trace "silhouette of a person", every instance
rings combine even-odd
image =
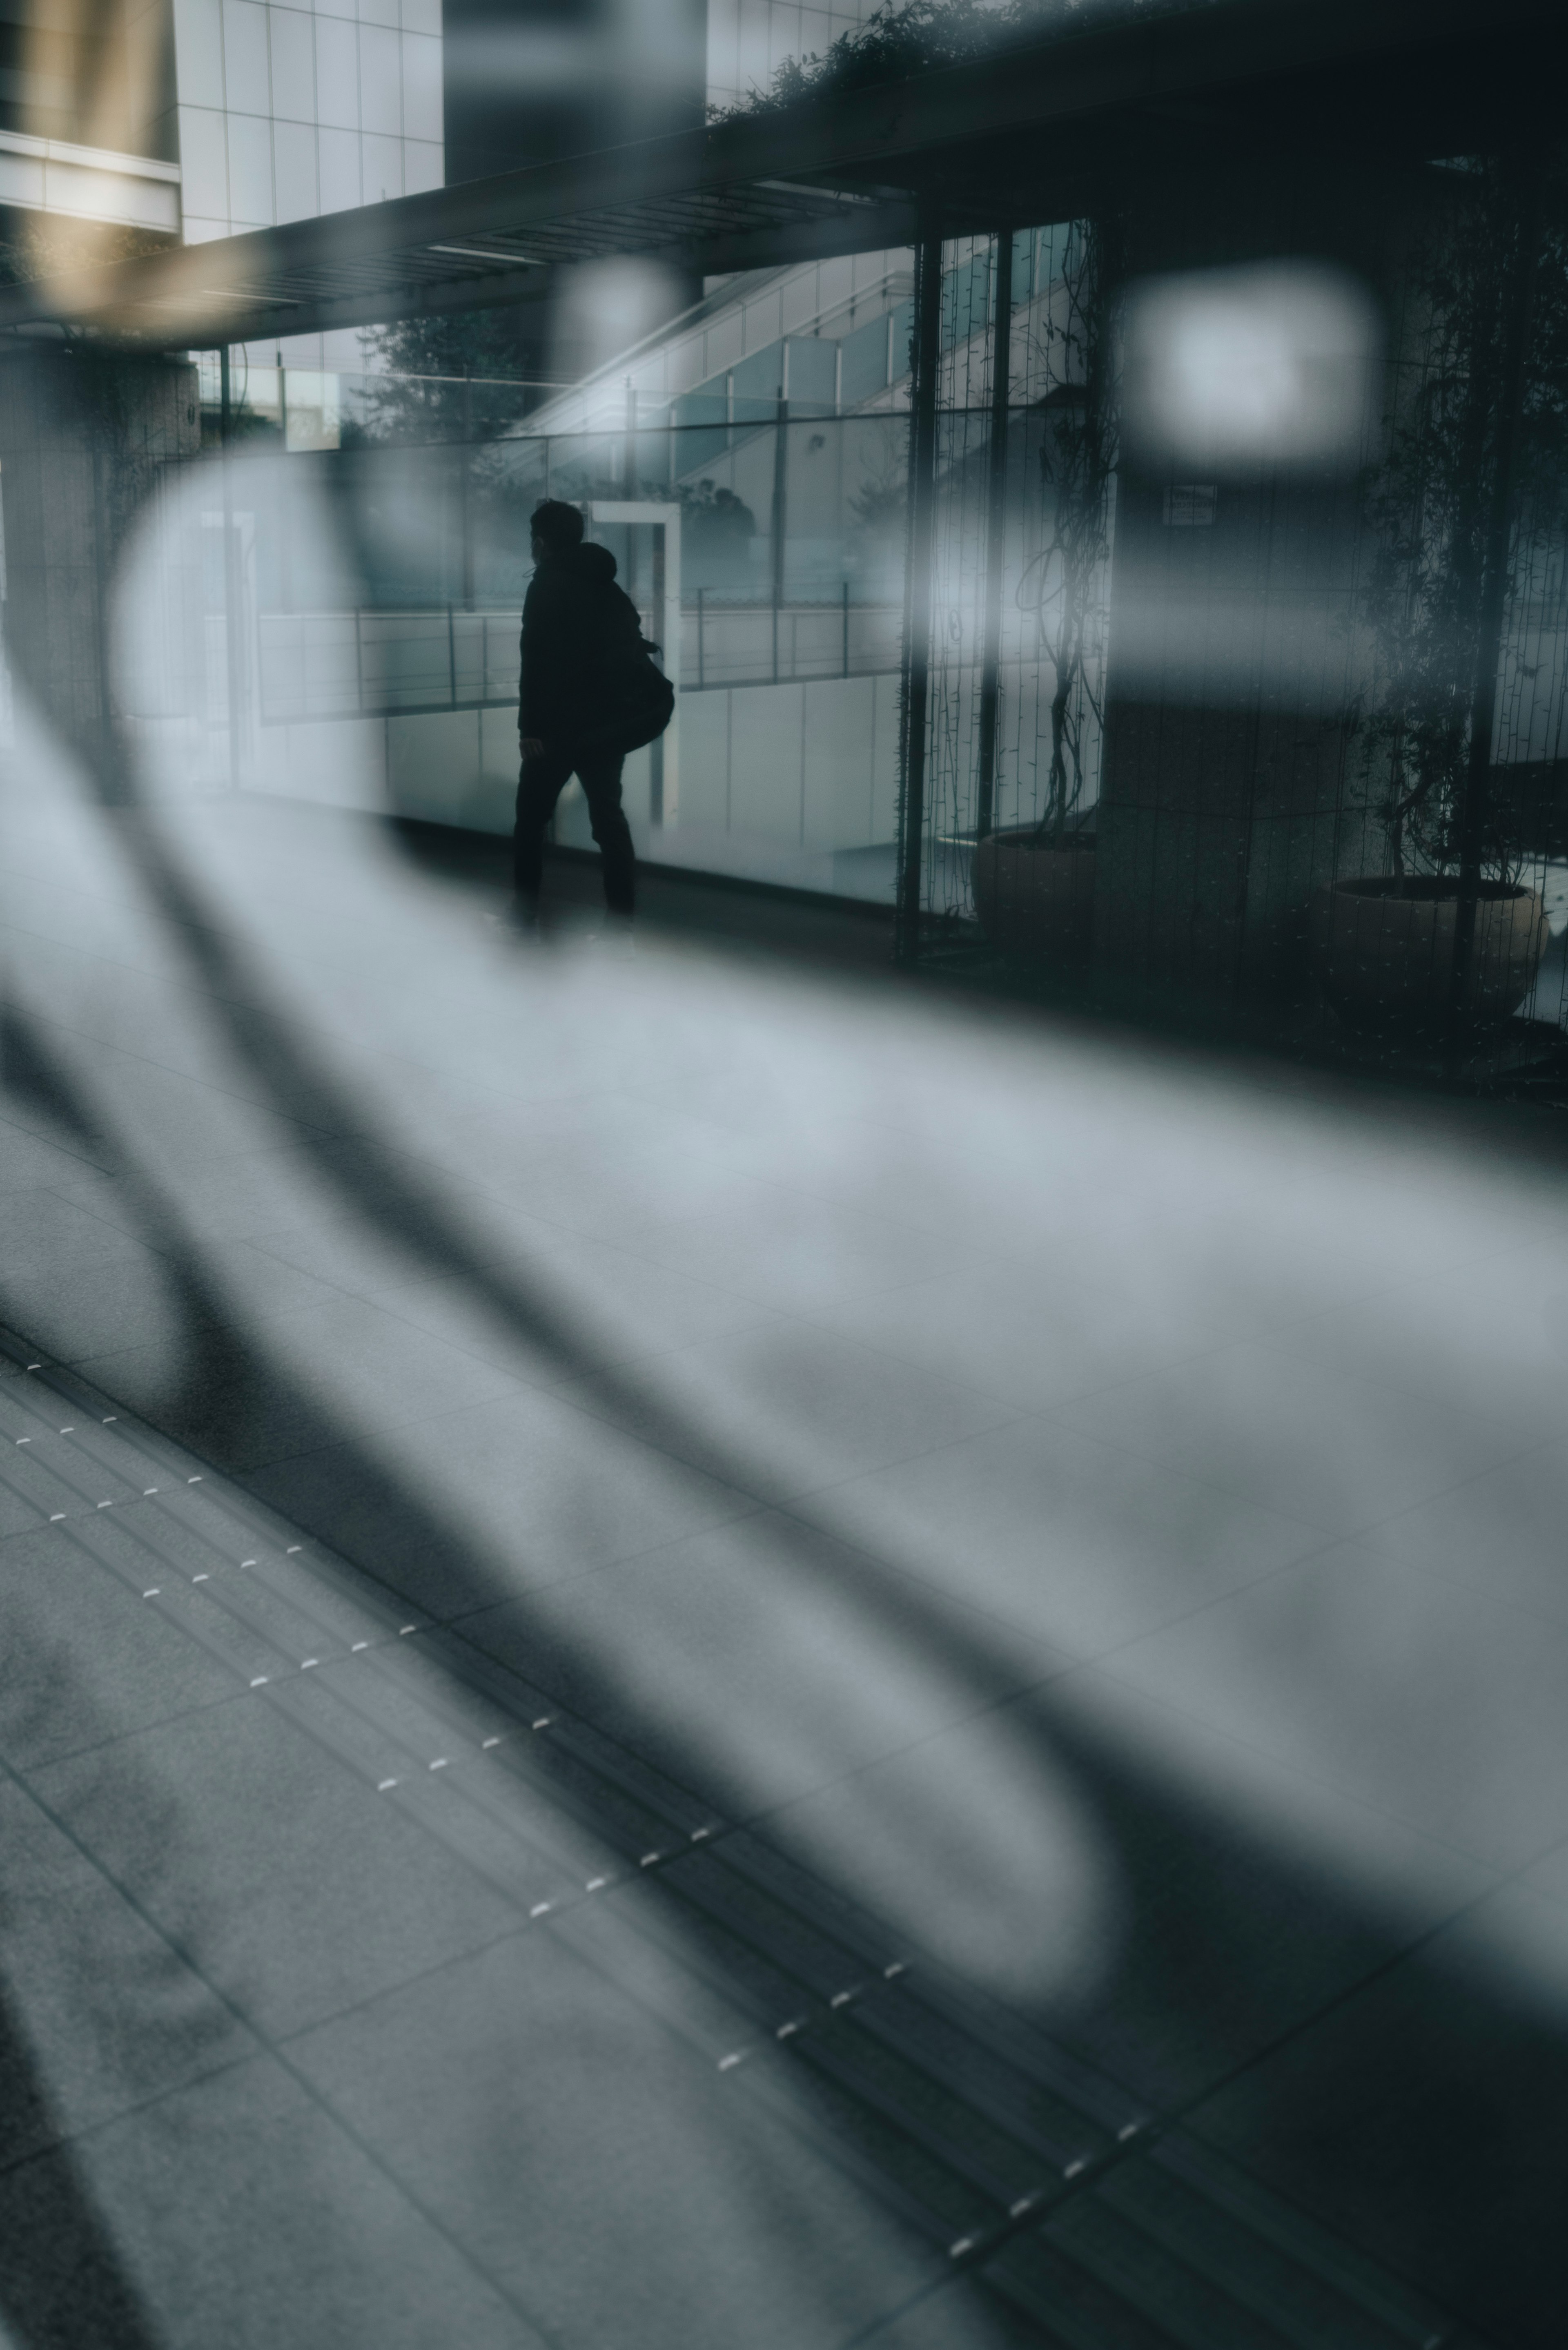
[[[581,780],[601,861],[606,906],[612,919],[629,923],[635,901],[635,855],[620,793],[624,754],[607,724],[607,683],[637,653],[641,633],[637,609],[615,583],[616,563],[607,548],[583,543],[584,517],[577,507],[555,499],[540,504],[530,519],[535,567],[523,611],[519,719],[521,762],[514,847],[514,872],[518,917],[526,928],[536,920],[545,832],[562,791],[574,771]]]

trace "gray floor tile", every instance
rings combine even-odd
[[[1271,1336],[1270,1345],[1338,1374],[1383,1385],[1449,1410],[1555,1438],[1568,1431],[1568,1280],[1551,1252],[1527,1265],[1511,1253],[1445,1270],[1441,1281],[1421,1280],[1324,1313]]]
[[[183,1231],[204,1239],[245,1239],[298,1223],[306,1225],[346,1207],[369,1216],[405,1196],[434,1200],[443,1185],[441,1170],[396,1149],[381,1149],[352,1138],[317,1132],[287,1119],[267,1119],[259,1133],[228,1122],[193,1136],[182,1148],[180,1135],[158,1133],[148,1170],[170,1195]],[[138,1230],[141,1210],[133,1188],[121,1185],[109,1190],[86,1183],[65,1193],[99,1215]],[[197,1087],[197,1100],[210,1089]]]
[[[541,1390],[521,1390],[494,1401],[398,1430],[384,1465],[362,1449],[338,1449],[286,1460],[246,1477],[256,1495],[433,1614],[463,1614],[551,1581],[639,1555],[682,1534],[752,1513],[757,1503]]]
[[[917,1973],[930,1961],[992,1995],[1156,2110],[1168,2110],[1206,2089],[1398,1953],[1490,1882],[1487,1871],[1198,1727],[1148,1717],[1094,1674],[1073,1673],[940,1732],[768,1817],[757,1831],[873,1913]]]
[[[463,1621],[463,1638],[533,1680],[735,1816],[823,1785],[1064,1667],[1061,1652],[998,1627],[950,1596],[932,1593],[784,1515],[771,1513],[674,1544],[633,1565],[555,1583],[518,1601]]]
[[[375,1298],[437,1280],[463,1281],[471,1276],[460,1267],[471,1267],[476,1283],[493,1267],[510,1263],[521,1281],[535,1265],[572,1241],[572,1234],[481,1190],[452,1184],[441,1195],[441,1228],[437,1234],[407,1232],[360,1213],[334,1211],[308,1223],[269,1230],[254,1235],[250,1243],[263,1253],[317,1277],[351,1295]]]
[[[1040,1409],[1189,1359],[1224,1344],[1223,1334],[1204,1327],[1185,1310],[1168,1311],[1162,1299],[1094,1287],[1063,1266],[1023,1263],[1007,1267],[971,1266],[826,1306],[813,1317],[862,1343],[947,1378],[959,1378],[1023,1410]]]
[[[1161,1461],[1331,1533],[1355,1534],[1532,1448],[1541,1436],[1292,1358],[1262,1344],[1236,1346],[1054,1409],[1053,1416],[1089,1434]]]
[[[869,2334],[856,2336],[856,2350],[1039,2350],[1044,2338],[1035,2322],[1012,2309],[979,2279],[949,2285],[930,2293]]]
[[[48,1189],[31,1187],[0,1191],[0,1279],[33,1274],[48,1266],[83,1263],[90,1260],[140,1253],[140,1242]],[[0,1170],[10,1172],[8,1149],[0,1142]]]
[[[72,1081],[90,1101],[119,1153],[174,1181],[198,1181],[204,1166],[255,1154],[286,1155],[312,1130],[330,1134],[327,1104],[313,1091],[304,1107],[234,1047],[234,1005],[224,993],[205,1001],[183,985],[165,999],[164,1014],[152,1033],[115,1035],[119,1021],[111,975],[99,965],[81,993],[97,998],[66,1042],[64,1058]]]
[[[258,1347],[254,1336],[214,1323],[165,1339],[82,1358],[75,1367],[157,1431],[194,1452],[217,1470],[240,1471],[321,1447],[343,1435],[341,1420]]]
[[[1521,2350],[1553,2350],[1562,2332],[1561,2180],[1568,2174],[1568,2043],[1562,2003],[1568,1982],[1568,1922],[1555,1904],[1536,1905],[1552,1918],[1554,1952],[1550,1979],[1516,1964],[1521,1944],[1542,1948],[1542,1920],[1519,1918],[1528,1896],[1501,1891],[1247,2071],[1193,2115],[1192,2129],[1397,2273],[1414,2279],[1489,2339]]]
[[[337,1285],[286,1264],[247,1241],[202,1236],[199,1258],[202,1275],[213,1294],[220,1314],[245,1325],[313,1306],[328,1305],[342,1294]]]
[[[165,1430],[227,1468],[247,1468],[322,1447],[349,1426],[390,1426],[502,1396],[516,1384],[506,1373],[362,1299],[338,1295],[325,1303],[273,1316],[256,1329],[213,1336],[204,1361],[165,1343],[86,1357],[78,1367]]]
[[[100,1255],[88,1252],[68,1263],[34,1271],[9,1270],[0,1277],[0,1315],[60,1360],[81,1361],[131,1347],[177,1347],[188,1341],[187,1307],[171,1262],[146,1248],[121,1247]]]
[[[1520,1881],[1526,1887],[1550,1899],[1568,1903],[1568,1840],[1536,1862],[1521,1875]]]
[[[0,1336],[0,1739],[66,1815],[0,1887],[0,2041],[17,2166],[0,2177],[0,2329],[78,2350],[534,2344],[456,2239],[568,2350],[821,2350],[1055,2340],[1054,2303],[1032,2332],[888,2217],[895,2173],[922,2204],[916,2061],[880,2107],[778,2046],[718,2069],[795,1961],[909,1956],[902,2031],[962,2013],[966,2099],[1057,2066],[1107,2144],[1126,2116],[1204,2098],[1210,2135],[1401,2271],[1435,2279],[1506,2350],[1557,2349],[1549,2256],[1568,1946],[1563,1799],[1561,1331],[1568,1229],[1556,1179],[1512,1171],[1483,1113],[1371,1108],[1331,1085],[894,993],[850,993],[676,947],[618,974],[573,946],[524,969],[483,939],[466,889],[341,816],[246,801],[181,806],[179,853],[251,956],[244,983],[203,1001],[194,964],[125,897],[113,858],[88,880],[36,840],[0,879],[42,942],[13,976],[128,1173],[74,1158],[33,1108],[1,1125],[0,1300],[25,1353]],[[88,1382],[15,1367],[65,1351],[202,1452],[71,1423]],[[189,2075],[244,2039],[186,1962],[303,2054],[341,2122],[267,2063]],[[142,1253],[143,1184],[194,1243],[189,1265]],[[1130,2339],[1077,2306],[1076,2350]],[[1186,2301],[1158,2329],[1220,2350]]]
[[[246,1612],[281,1631],[286,1624],[288,1652],[299,1653],[298,1641],[344,1654],[358,1642],[377,1644],[398,1634],[410,1611],[384,1585],[298,1539],[289,1543],[269,1514],[212,1476],[194,1488],[182,1486],[68,1523],[70,1533],[138,1596],[153,1581],[162,1583],[165,1602],[182,1589]]]
[[[290,2054],[341,2115],[477,2260],[512,2289],[554,2342],[597,2350],[822,2350],[919,2288],[934,2263],[877,2204],[732,2077],[545,1930],[509,1941],[291,2044]]]
[[[517,1169],[492,1167],[491,1180],[497,1200],[504,1205],[582,1237],[614,1245],[628,1232],[668,1213],[711,1212],[732,1200],[737,1181],[728,1170],[664,1137],[646,1134],[618,1137],[609,1147],[599,1134],[559,1141],[546,1149],[527,1151]]]
[[[1568,1835],[1568,1626],[1558,1627],[1364,1546],[1341,1545],[1116,1652],[1106,1669],[1118,1679],[1496,1868],[1516,1866]]]
[[[514,1384],[507,1373],[362,1298],[337,1296],[279,1319],[269,1336],[289,1373],[308,1395],[360,1420],[390,1422],[476,1406],[504,1393]]]
[[[0,2177],[0,2304],[29,2342],[67,2342],[88,2350],[544,2350],[540,2338],[519,2313],[286,2073],[265,2058],[176,2094],[100,2131],[65,2158],[45,2157]]]
[[[560,1391],[596,1413],[720,1477],[776,1503],[888,1462],[909,1461],[1012,1417],[1012,1408],[991,1396],[797,1320],[769,1316],[760,1326],[707,1339],[630,1366],[614,1381],[567,1383]]]
[[[12,1191],[36,1185],[46,1185],[57,1190],[91,1174],[96,1164],[94,1152],[80,1142],[67,1149],[7,1118],[0,1121],[0,1187]]]
[[[192,1640],[168,1615],[144,1600],[135,1581],[118,1575],[100,1560],[107,1538],[92,1524],[81,1534],[68,1526],[49,1526],[0,1544],[0,1582],[8,1631],[5,1664],[0,1669],[0,1749],[14,1767],[24,1769],[64,1754],[101,1745],[151,1724],[218,1702],[235,1692],[235,1672]]]
[[[117,1743],[112,1752],[61,1762],[32,1774],[40,1797],[239,2008],[269,2032],[291,2031],[506,1930],[515,1912],[440,1840],[379,1796],[373,1781],[352,1772],[304,1728],[311,1700],[301,1696],[288,1720],[259,1691]]]
[[[619,1364],[666,1354],[701,1340],[742,1330],[776,1318],[767,1309],[622,1250],[562,1232],[546,1255],[534,1262],[497,1260],[489,1281],[449,1274],[376,1290],[376,1300],[384,1309],[521,1377],[556,1386],[578,1375],[581,1367]],[[571,1350],[568,1360],[530,1340],[535,1316]]]
[[[0,1784],[0,1839],[5,1854],[0,1932],[0,2171],[41,2148],[255,2053],[255,2041],[151,1927],[15,1783]]]
[[[139,1493],[143,1467],[130,1446],[115,1441],[109,1428],[98,1426],[95,1404],[83,1410],[59,1392],[66,1382],[57,1373],[8,1381],[0,1396],[0,1530],[7,1532],[63,1517],[73,1520],[129,1501]]]
[[[1366,1538],[1371,1544],[1428,1570],[1469,1585],[1480,1594],[1528,1607],[1562,1625],[1568,1625],[1568,1553],[1563,1532],[1568,1521],[1568,1443],[1554,1441],[1487,1471],[1432,1502],[1421,1503],[1380,1523]]]
[[[813,1513],[891,1562],[1026,1635],[1085,1657],[1105,1651],[1161,1622],[1174,1620],[1324,1545],[1322,1532],[1165,1466],[1031,1416],[835,1487],[813,1498]]]
[[[689,1211],[626,1226],[616,1237],[640,1254],[785,1312],[808,1314],[848,1297],[904,1285],[915,1272],[937,1273],[971,1261],[975,1253],[967,1236],[912,1236],[867,1211],[846,1209],[774,1184],[739,1178],[729,1180],[701,1213]]]

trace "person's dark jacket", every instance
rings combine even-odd
[[[571,549],[541,556],[525,597],[522,623],[519,733],[553,747],[582,740],[601,723],[607,692],[639,658],[640,626],[636,608],[616,583],[616,561],[607,547],[583,543]]]

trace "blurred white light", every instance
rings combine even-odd
[[[684,283],[676,274],[656,263],[618,258],[584,264],[559,273],[554,327],[559,373],[589,373],[635,346],[670,319],[683,304]]]
[[[1380,336],[1376,309],[1366,289],[1345,273],[1324,265],[1278,262],[1261,266],[1189,273],[1143,281],[1128,296],[1124,411],[1129,445],[1145,462],[1221,471],[1279,463],[1355,463],[1360,452],[1379,356]]]

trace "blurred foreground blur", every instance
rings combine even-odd
[[[661,927],[655,909],[635,964],[605,963],[565,906],[554,950],[507,946],[487,887],[364,817],[227,795],[106,806],[88,774],[21,708],[5,781],[5,1477],[6,1893],[0,1936],[8,2127],[0,2306],[18,2343],[992,2343],[1296,2339],[1307,2306],[1337,2343],[1551,2340],[1568,1959],[1562,1571],[1568,1213],[1554,1168],[1511,1153],[1502,1114],[1395,1107]]]
[[[1565,28],[1543,0],[1360,8],[1192,0],[565,7],[402,0],[390,23],[245,0],[81,11],[23,0],[0,82],[0,2350],[1560,2350],[1568,2006],[1568,167],[1556,115]],[[505,889],[530,512],[546,496],[579,504],[675,686],[675,721],[624,776],[643,888],[635,955],[598,935],[581,795],[559,806],[542,939],[514,933]]]

